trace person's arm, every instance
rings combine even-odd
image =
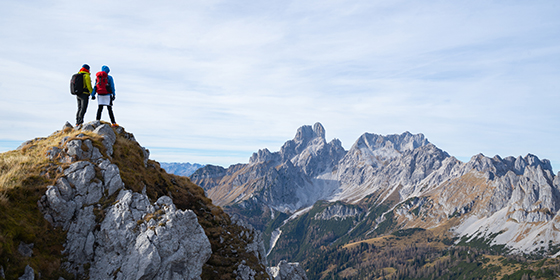
[[[116,97],[116,93],[114,83],[112,76],[108,76],[108,78],[110,85],[112,93],[113,96]]]
[[[96,87],[98,80],[97,82],[97,78],[96,81],[91,93],[91,97],[94,99],[95,99],[96,91]]]

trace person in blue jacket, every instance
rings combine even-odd
[[[102,110],[103,112],[103,106],[106,106],[108,110],[112,125],[114,127],[118,126],[115,120],[112,108],[113,102],[116,97],[116,95],[113,77],[107,74],[110,72],[109,66],[103,65],[101,71],[96,74],[96,83],[91,94],[93,100],[97,99],[95,98],[97,92],[98,96],[98,107],[96,119],[101,121]]]

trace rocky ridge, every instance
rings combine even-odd
[[[341,221],[347,218],[357,219],[344,235],[348,238],[366,238],[375,232],[418,227],[428,229],[450,225],[455,236],[470,240],[485,238],[490,246],[503,245],[513,251],[528,254],[537,253],[552,256],[556,254],[560,243],[558,207],[560,203],[560,179],[553,173],[550,162],[529,154],[524,157],[489,158],[481,154],[464,163],[451,156],[428,141],[424,135],[407,133],[384,136],[366,133],[359,138],[349,150],[345,151],[337,139],[327,143],[324,138],[325,130],[318,122],[313,127],[305,126],[299,128],[294,139],[286,142],[277,153],[266,149],[260,150],[251,157],[248,164],[236,164],[227,169],[209,166],[201,169],[191,176],[194,182],[202,186],[211,198],[231,213],[238,213],[245,219],[264,231],[267,238],[271,236],[265,229],[275,224],[277,233],[289,225],[275,221],[279,216],[284,218],[314,210],[316,201],[340,202],[360,211],[344,213],[341,206],[333,206],[313,215],[314,219],[339,216]]]
[[[115,128],[100,122],[91,122],[78,129],[67,123],[62,130],[47,138],[38,138],[25,143],[19,148],[22,154],[34,150],[37,145],[59,135],[67,135],[45,152],[51,171],[42,174],[52,179],[53,184],[48,185],[37,203],[43,216],[53,227],[62,229],[66,233],[63,248],[64,259],[60,264],[60,269],[78,278],[102,279],[212,279],[219,276],[225,279],[271,279],[266,270],[266,257],[260,233],[241,221],[233,221],[205,198],[202,190],[183,177],[174,177],[162,171],[158,164],[148,159],[149,151],[138,144],[131,133],[126,132],[122,127]],[[0,272],[13,275],[12,266],[0,247],[2,265]],[[35,264],[25,267],[25,280],[44,273]],[[29,247],[30,254],[19,253],[26,259],[34,259],[33,243],[21,245],[24,249]]]
[[[55,226],[60,226],[68,233],[64,251],[68,256],[68,261],[62,266],[77,275],[85,275],[89,266],[89,279],[200,279],[203,265],[209,258],[212,252],[210,243],[194,212],[190,210],[178,210],[169,196],[161,196],[153,205],[147,195],[126,190],[120,176],[118,167],[107,158],[102,156],[98,149],[93,149],[89,139],[78,139],[85,136],[79,134],[77,139],[62,143],[63,149],[59,149],[58,153],[67,152],[62,156],[56,152],[48,153],[55,158],[73,162],[63,173],[54,186],[49,186],[39,205],[46,218]],[[93,132],[103,136],[103,144],[107,150],[107,157],[112,156],[116,135],[108,124],[94,123],[85,126],[86,130],[90,125],[94,128]],[[115,194],[117,200],[103,210],[101,202]],[[101,178],[96,178],[96,167],[100,172]],[[83,151],[81,142],[85,142],[87,149]],[[99,212],[104,212],[104,217],[99,217]]]

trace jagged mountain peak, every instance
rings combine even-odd
[[[325,139],[326,132],[322,124],[318,122],[313,125],[314,126],[305,125],[298,128],[295,136],[293,140],[298,143],[308,141],[317,138]]]
[[[501,157],[497,155],[492,158],[484,156],[481,152],[471,158],[466,164],[466,169],[472,169],[481,172],[492,172],[499,176],[502,176],[511,171],[518,175],[523,175],[527,167],[531,167],[535,168],[540,167],[543,171],[547,171],[551,174],[553,174],[553,170],[550,161],[546,159],[540,160],[536,155],[528,154],[524,157],[518,156],[517,158],[510,156],[502,159]]]
[[[297,165],[301,161],[301,157],[307,159],[326,153],[331,155],[335,154],[338,159],[340,154],[345,154],[345,151],[340,140],[334,139],[330,142],[327,143],[325,137],[326,131],[322,124],[318,122],[313,125],[314,126],[305,125],[298,128],[295,137],[291,140],[286,141],[281,148],[279,152],[270,152],[268,148],[260,149],[250,157],[249,164],[254,164],[270,162],[273,165],[285,164],[288,160]]]
[[[401,230],[414,230],[419,228],[428,231],[441,232],[443,238],[456,238],[464,243],[484,241],[490,247],[497,245],[516,252],[554,256],[560,256],[560,232],[557,225],[560,220],[560,177],[553,174],[550,162],[531,154],[515,157],[487,157],[482,154],[475,155],[468,162],[462,162],[428,141],[424,134],[413,134],[407,131],[401,134],[383,135],[368,133],[361,135],[347,152],[343,149],[338,139],[326,143],[324,127],[318,123],[313,127],[303,126],[299,128],[294,139],[287,141],[278,153],[263,149],[253,155],[251,164],[235,169],[229,168],[216,184],[206,180],[195,181],[199,184],[213,186],[208,195],[214,200],[213,193],[231,197],[220,200],[227,211],[247,214],[247,220],[264,230],[268,228],[270,241],[269,257],[277,261],[282,257],[300,254],[312,243],[317,247],[369,238]]]
[[[376,134],[368,133],[364,133],[355,143],[352,148],[359,148],[366,147],[372,150],[385,149],[391,149],[399,152],[410,151],[415,149],[421,146],[427,145],[429,142],[427,138],[421,133],[417,134],[412,134],[407,131],[401,134],[393,134],[384,136]]]
[[[313,127],[306,125],[299,127],[294,138],[294,139],[288,141],[282,146],[280,151],[281,161],[284,162],[291,159],[310,147],[313,147],[310,149],[316,150],[320,149],[327,144],[325,138],[326,132],[324,128],[321,124],[317,122]]]

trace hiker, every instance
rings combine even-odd
[[[110,71],[109,67],[104,65],[101,71],[96,74],[96,83],[91,94],[93,101],[97,92],[98,96],[98,108],[97,113],[96,120],[101,120],[102,110],[103,112],[103,106],[106,106],[108,110],[112,125],[114,127],[118,126],[115,120],[112,108],[113,102],[116,97],[114,82],[112,76],[108,75]]]
[[[82,74],[83,78],[83,90],[76,94],[77,103],[76,126],[83,124],[84,118],[88,105],[89,100],[89,96],[92,91],[92,87],[90,73],[90,66],[87,64],[83,64],[81,69],[79,70],[78,74]]]

